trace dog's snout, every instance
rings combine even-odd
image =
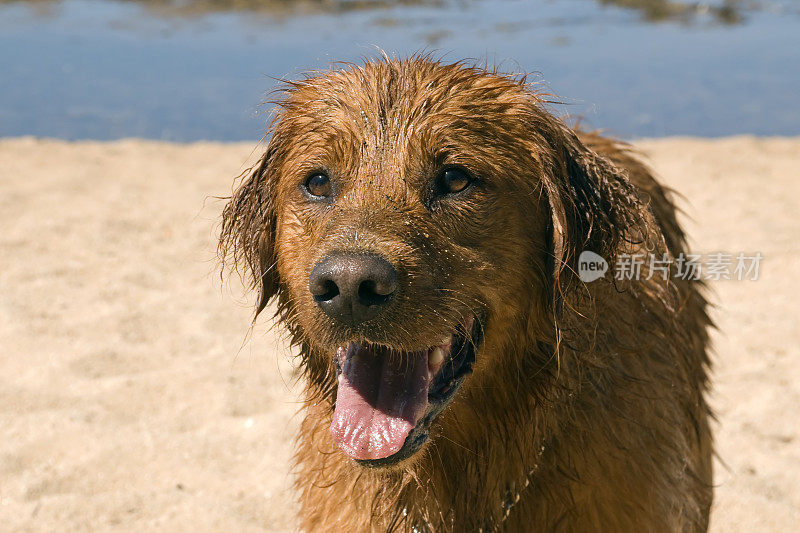
[[[373,318],[383,310],[394,296],[397,289],[397,271],[390,262],[378,255],[371,253],[364,254],[358,253],[336,252],[324,257],[312,270],[309,281],[309,289],[320,308],[331,317],[351,325],[355,325]]]

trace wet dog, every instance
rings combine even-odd
[[[406,60],[381,59],[310,76],[285,87],[265,154],[243,180],[224,211],[219,253],[227,262],[246,268],[260,294],[258,313],[275,297],[277,313],[298,349],[305,390],[296,460],[302,528],[308,531],[704,531],[712,497],[710,414],[706,403],[709,321],[699,282],[678,278],[673,260],[685,250],[684,238],[668,193],[626,146],[598,135],[573,130],[551,115],[524,80],[475,67],[417,57]],[[582,256],[597,268],[590,277],[582,276]],[[616,265],[638,265],[621,275]]]

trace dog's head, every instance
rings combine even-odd
[[[635,201],[627,181],[610,164],[583,146],[571,130],[548,114],[523,81],[459,64],[447,65],[419,58],[405,61],[382,60],[314,76],[286,87],[265,154],[231,199],[223,215],[221,252],[248,266],[260,291],[259,312],[273,296],[278,296],[278,311],[304,356],[303,364],[312,392],[332,406],[332,437],[343,452],[365,465],[390,465],[415,454],[429,438],[431,426],[463,387],[497,373],[502,366],[516,365],[517,347],[534,342],[555,344],[560,296],[575,282],[572,266],[583,248],[608,256],[632,220],[624,204]]]

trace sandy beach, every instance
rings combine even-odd
[[[291,353],[266,316],[250,328],[252,302],[235,279],[222,285],[214,258],[218,217],[235,178],[253,160],[252,143],[171,144],[151,141],[67,142],[26,138],[0,139],[0,518],[0,531],[167,530],[222,531],[294,531],[295,505],[290,468],[299,388],[294,382]],[[763,254],[757,281],[720,280],[708,282],[716,321],[712,404],[718,416],[715,431],[718,455],[712,530],[719,532],[792,531],[800,526],[800,313],[800,138],[733,137],[720,139],[672,138],[636,142],[663,181],[678,191],[693,252]]]

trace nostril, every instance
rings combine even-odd
[[[334,281],[329,279],[330,280],[325,280],[322,284],[322,290],[318,292],[313,293],[313,299],[317,302],[326,302],[331,300],[338,296],[340,292],[338,287]]]
[[[363,304],[369,306],[382,304],[388,302],[392,297],[394,293],[393,291],[386,294],[381,294],[385,291],[379,291],[376,282],[373,280],[365,280],[360,283],[358,289],[358,300]]]

